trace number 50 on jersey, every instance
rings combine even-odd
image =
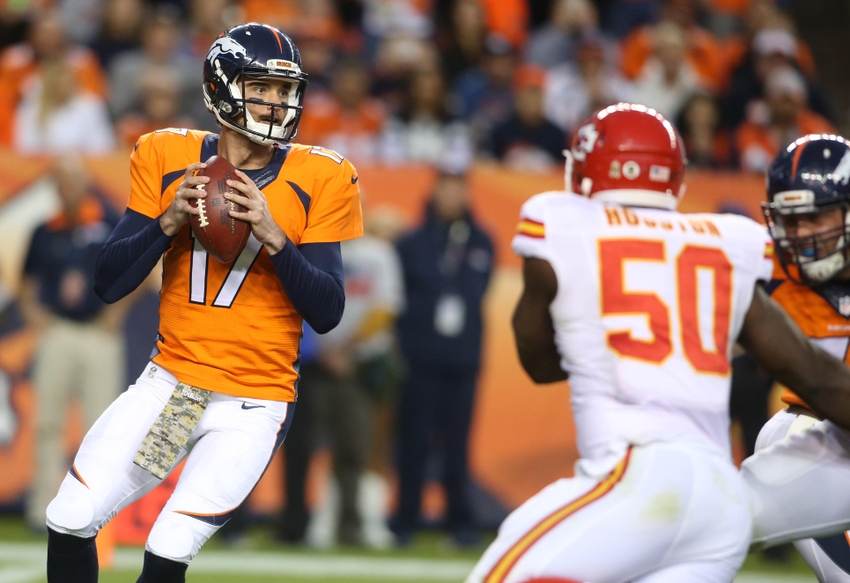
[[[676,318],[685,359],[697,372],[727,375],[730,368],[728,354],[732,297],[732,264],[722,249],[691,244],[684,245],[676,257],[668,257],[667,244],[662,240],[630,239],[598,240],[600,267],[601,316],[643,316],[646,320],[652,338],[639,338],[634,328],[607,331],[607,341],[610,347],[621,356],[661,364],[674,353],[671,318]],[[678,309],[674,310],[656,293],[644,287],[656,274],[656,270],[646,268],[654,265],[662,268],[674,281]],[[635,280],[643,284],[636,288]]]

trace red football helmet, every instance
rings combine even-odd
[[[642,105],[620,103],[600,110],[580,125],[572,141],[571,150],[566,151],[566,189],[588,197],[629,205],[658,207],[673,210],[684,193],[683,181],[685,160],[681,138],[672,124],[655,110]]]

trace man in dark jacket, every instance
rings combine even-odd
[[[493,262],[493,246],[489,236],[474,221],[468,209],[468,189],[465,175],[444,172],[439,175],[423,224],[400,239],[397,245],[403,269],[406,294],[406,308],[397,321],[400,346],[409,367],[409,375],[400,398],[398,414],[398,448],[399,504],[393,527],[400,545],[409,544],[418,520],[427,458],[432,437],[437,437],[443,459],[443,481],[448,503],[446,525],[457,544],[470,544],[475,542],[468,493],[467,444],[477,378],[480,366],[482,331],[481,305],[491,274]]]

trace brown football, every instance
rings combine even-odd
[[[194,235],[208,253],[222,263],[230,263],[236,259],[244,247],[251,232],[250,223],[231,217],[229,212],[232,208],[238,212],[245,212],[244,206],[225,200],[224,195],[235,190],[227,185],[227,179],[241,181],[235,173],[235,167],[222,157],[213,155],[206,161],[207,167],[200,170],[197,174],[210,176],[210,182],[204,186],[208,197],[201,199],[190,199],[191,206],[196,207],[196,200],[201,209],[200,215],[190,215],[190,224]]]

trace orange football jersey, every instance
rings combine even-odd
[[[848,285],[847,308],[847,316],[843,315],[828,301],[808,286],[796,283],[789,278],[775,258],[775,267],[773,276],[771,297],[780,305],[803,332],[835,357],[850,363],[850,354],[847,349],[850,344],[850,287]],[[809,408],[803,400],[787,388],[783,393],[782,399],[785,403]]]
[[[283,401],[295,401],[302,319],[288,298],[265,249],[252,235],[240,256],[230,265],[212,259],[193,237],[188,223],[177,233],[163,259],[163,283],[160,298],[160,324],[155,361],[184,383],[236,396]],[[292,143],[276,150],[272,162],[263,169],[246,172],[265,195],[271,214],[293,244],[342,241],[363,235],[359,185],[354,166],[331,150]],[[171,203],[187,166],[217,154],[219,135],[198,131],[167,129],[141,136],[131,156],[131,189],[128,208],[152,218],[159,217]]]

